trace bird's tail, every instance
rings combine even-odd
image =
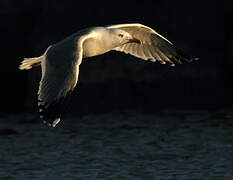
[[[37,67],[41,65],[42,60],[44,60],[46,55],[48,51],[51,47],[50,45],[45,52],[44,54],[39,57],[29,58],[24,58],[24,59],[21,63],[19,67],[20,70],[28,70],[34,67]]]
[[[24,58],[24,59],[21,63],[19,67],[20,70],[28,70],[34,67],[40,66],[41,65],[41,61],[44,59],[44,55],[43,55],[39,57],[29,58]]]

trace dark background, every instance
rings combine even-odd
[[[40,67],[29,71],[19,71],[18,66],[24,57],[33,57],[41,55],[48,46],[59,41],[82,28],[112,24],[133,23],[141,23],[154,29],[192,56],[198,56],[200,60],[188,64],[178,65],[174,68],[166,65],[144,61],[119,52],[112,52],[96,57],[84,60],[81,67],[78,87],[73,95],[71,110],[80,113],[119,111],[129,109],[151,110],[162,107],[214,107],[219,106],[224,107],[233,106],[232,82],[233,78],[233,19],[233,1],[205,1],[201,0],[189,1],[158,0],[151,3],[144,1],[139,2],[113,1],[104,2],[96,1],[85,1],[81,3],[77,0],[69,1],[42,0],[38,1],[24,0],[0,0],[0,15],[1,21],[0,30],[1,40],[0,47],[1,51],[0,56],[1,63],[0,78],[1,85],[0,92],[0,111],[4,112],[23,111],[29,111],[36,112],[37,104],[37,93],[40,77]]]
[[[0,0],[0,83],[0,140],[1,144],[0,153],[0,179],[33,179],[37,180],[46,179],[120,179],[150,180],[159,179],[218,179],[225,180],[233,179],[232,157],[233,127],[233,113],[232,109],[233,101],[232,85],[233,75],[233,1],[178,0],[155,0],[151,3],[147,1],[109,1],[105,2],[81,0],[66,1],[58,0]],[[29,71],[19,71],[18,67],[23,58],[39,56],[46,50],[48,46],[61,40],[78,30],[88,27],[122,23],[141,23],[154,29],[192,56],[200,57],[199,61],[178,65],[174,68],[169,66],[141,60],[135,57],[118,52],[112,52],[96,57],[83,60],[80,69],[80,74],[78,86],[74,92],[69,112],[65,113],[60,123],[54,128],[47,127],[39,120],[37,105],[37,92],[41,74],[40,68],[35,68]]]

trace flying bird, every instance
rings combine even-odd
[[[184,61],[190,62],[198,58],[190,58],[174,46],[171,42],[151,28],[141,24],[120,24],[116,25],[113,25],[101,27],[94,27],[83,29],[59,42],[48,47],[44,54],[39,57],[29,58],[25,58],[21,63],[18,69],[27,70],[41,65],[42,74],[38,92],[38,103],[40,118],[48,125],[54,127],[59,123],[64,108],[63,107],[66,103],[68,97],[74,89],[78,81],[79,71],[79,67],[83,58],[85,58],[100,55],[112,50],[119,51],[135,56],[144,60],[149,60],[154,62],[159,61],[162,65],[167,63],[171,66],[175,66],[175,63],[180,64]]]

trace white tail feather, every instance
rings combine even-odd
[[[20,70],[28,70],[34,67],[40,66],[41,65],[41,61],[44,60],[45,57],[48,51],[52,46],[49,46],[43,55],[39,57],[29,58],[24,58],[24,59],[21,63],[19,67]]]
[[[20,70],[28,70],[32,68],[33,67],[40,65],[42,60],[43,60],[44,56],[39,56],[41,57],[29,58],[24,58],[24,60],[22,61],[20,66],[19,67]]]

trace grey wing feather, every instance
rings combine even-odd
[[[60,121],[60,117],[64,109],[64,105],[66,102],[67,98],[72,91],[75,87],[78,80],[79,68],[82,58],[82,48],[76,47],[75,43],[67,42],[62,42],[62,43],[52,46],[46,54],[45,59],[42,63],[42,77],[40,83],[38,94],[38,104],[40,113],[40,117],[44,122],[53,127]]]
[[[172,66],[174,66],[175,62],[179,64],[181,64],[183,59],[184,60],[190,62],[192,61],[192,58],[191,58],[178,49],[168,40],[156,32],[152,29],[146,26],[139,24],[122,24],[118,25],[114,25],[106,27],[108,28],[118,28],[128,32],[129,33],[135,38],[141,41],[140,45],[134,42],[122,45],[123,46],[117,47],[114,50],[123,52],[128,53],[137,57],[145,60],[158,61],[163,64],[168,63]]]

